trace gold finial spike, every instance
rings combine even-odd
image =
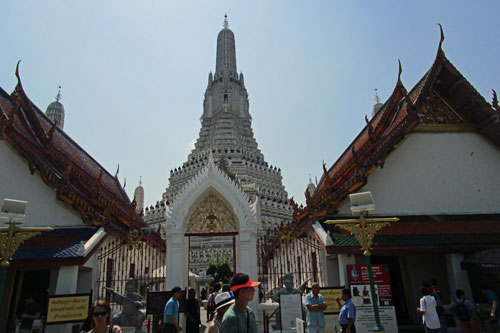
[[[225,17],[223,26],[224,28],[228,28],[229,26],[229,24],[227,18],[227,14],[226,13],[224,17]]]
[[[58,86],[58,93],[56,97],[56,101],[59,102],[61,99],[61,86]]]
[[[375,95],[376,103],[379,104],[380,102],[380,100],[378,94],[378,90],[379,89],[375,88],[375,93],[376,97]]]

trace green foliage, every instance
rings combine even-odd
[[[211,258],[206,273],[214,278],[214,283],[228,283],[233,275],[229,262],[229,257],[227,253],[221,255],[217,254],[215,257]]]

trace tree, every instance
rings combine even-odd
[[[233,275],[229,262],[227,253],[221,255],[218,254],[210,260],[206,273],[214,278],[214,284],[219,282],[224,283],[229,283],[229,282]]]

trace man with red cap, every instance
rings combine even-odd
[[[255,320],[255,316],[251,308],[246,305],[253,299],[255,291],[254,287],[260,285],[260,282],[253,282],[246,273],[236,273],[232,279],[230,285],[235,298],[235,304],[229,308],[224,315],[220,331],[222,333],[255,333],[257,332]]]

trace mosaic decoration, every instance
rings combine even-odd
[[[225,203],[214,194],[211,191],[196,207],[189,219],[186,232],[189,233],[205,233],[234,232],[238,230],[234,215]]]

